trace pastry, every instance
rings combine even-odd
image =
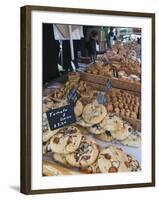
[[[141,137],[138,133],[134,132],[133,132],[125,139],[120,141],[120,143],[127,146],[136,147],[140,146],[141,142]]]
[[[43,142],[47,142],[53,135],[55,135],[58,130],[59,129],[57,129],[52,131],[50,130],[43,131],[42,135],[43,141]]]
[[[96,124],[102,121],[104,118],[107,112],[105,107],[101,104],[95,103],[91,103],[93,104],[89,104],[84,107],[82,115],[83,118],[86,123],[95,124]]]
[[[96,134],[96,138],[102,141],[109,142],[113,141],[113,139],[112,135],[110,131],[107,130],[101,134],[97,135]]]
[[[68,175],[81,174],[80,172],[74,171],[64,167],[57,165],[59,164],[52,163],[48,161],[43,161],[43,166],[42,170],[43,172],[43,176],[53,176]]]
[[[115,113],[109,113],[111,114],[107,114],[103,120],[100,124],[100,125],[105,131],[107,130],[111,132],[114,131],[120,130],[123,126],[123,120],[119,117],[114,114]]]
[[[68,163],[72,166],[78,167],[82,167],[81,168],[89,166],[95,162],[99,153],[99,150],[97,146],[92,140],[85,136],[82,136],[82,139],[78,149],[74,152],[69,154],[66,154],[66,159]]]
[[[112,137],[115,139],[120,140],[124,140],[125,139],[132,133],[133,129],[132,128],[128,123],[124,122],[123,125],[124,126],[120,129],[118,129],[116,130],[111,132]]]
[[[54,105],[53,101],[49,98],[48,97],[44,97],[46,98],[43,98],[43,112],[46,112],[50,110]]]
[[[134,158],[132,157],[134,156],[132,156],[128,154],[127,153],[128,163],[127,164],[130,170],[130,171],[134,172],[137,171],[141,171],[141,168],[139,162]]]
[[[52,152],[61,153],[69,153],[73,152],[79,147],[81,140],[82,136],[80,131],[77,127],[73,126],[67,126],[69,127],[65,127],[58,130],[55,135],[54,134],[50,140],[50,144]]]
[[[45,154],[49,152],[51,152],[50,143],[50,141],[46,141],[48,142],[44,142],[42,146],[43,155],[44,154]]]
[[[81,126],[84,127],[91,127],[93,125],[89,123],[87,123],[81,118],[77,118],[76,120],[76,124]]]
[[[78,100],[75,105],[74,110],[75,116],[78,117],[82,114],[83,110],[83,106],[81,102],[81,101]]]
[[[81,172],[92,174],[93,173],[100,173],[100,168],[99,170],[98,162],[94,162],[94,163],[87,167],[83,168],[80,169]]]
[[[132,160],[132,157],[128,155],[120,148],[116,147],[112,145],[107,147],[102,150],[101,151],[98,157],[98,162],[99,168],[102,173],[110,173],[123,172],[136,171],[134,170],[133,169],[133,164],[131,164]]]
[[[58,163],[65,165],[66,166],[70,166],[66,160],[66,159],[65,155],[67,154],[54,153],[52,154],[53,160],[57,161],[55,162],[60,162]]]

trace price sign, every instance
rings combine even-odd
[[[74,123],[76,120],[74,112],[74,109],[72,105],[70,104],[59,108],[50,110],[47,112],[47,116],[50,127],[51,131],[52,130],[63,127],[64,126]]]
[[[99,104],[103,104],[103,106],[106,102],[106,99],[104,93],[100,91],[99,93],[98,91],[97,100],[97,101]]]
[[[69,102],[69,103],[74,105],[76,103],[80,96],[79,95],[74,87],[70,90],[70,91],[67,97]]]
[[[105,83],[105,89],[108,91],[112,91],[112,85],[110,80],[108,78]]]

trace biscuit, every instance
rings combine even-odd
[[[78,100],[75,105],[74,110],[75,116],[78,117],[82,114],[83,110],[83,106],[81,102],[81,101]]]
[[[52,131],[50,130],[43,131],[42,136],[43,142],[47,142],[53,135],[55,135],[58,130],[58,129]]]
[[[132,163],[135,161],[132,157],[128,155],[120,148],[116,147],[112,145],[107,147],[102,150],[101,151],[98,157],[98,162],[99,168],[102,173],[109,173],[124,172],[135,171],[136,167],[137,169],[136,163]],[[134,166],[134,170],[133,168]]]
[[[58,130],[55,135],[54,134],[50,140],[50,144],[52,151],[52,152],[61,153],[69,153],[73,152],[79,147],[81,140],[82,136],[80,130],[74,126],[67,126],[69,127],[65,127]]]
[[[86,123],[95,124],[96,124],[102,121],[103,120],[107,113],[105,106],[104,106],[101,104],[95,103],[91,103],[93,104],[89,104],[84,107],[82,115],[83,118]]]
[[[93,173],[100,173],[100,168],[99,170],[98,162],[94,162],[94,163],[87,167],[83,168],[80,169],[81,172],[92,174]]]
[[[77,118],[76,120],[76,124],[83,127],[91,127],[92,125],[93,124],[87,123],[81,118]]]
[[[66,154],[66,159],[69,164],[73,166],[82,168],[85,167],[89,166],[95,162],[98,156],[99,152],[99,150],[96,144],[91,140],[87,137],[86,136],[82,136],[82,139],[78,149],[74,152],[69,154]]]
[[[57,165],[59,164],[48,162],[50,161],[43,161],[43,165],[42,169],[43,173],[43,176],[53,176],[68,175],[81,174],[81,172],[74,171],[64,167]]]
[[[135,132],[134,134],[134,132],[130,134],[125,140],[121,140],[120,143],[126,146],[136,147],[140,146],[141,142],[141,136],[137,133]]]
[[[100,124],[101,127],[105,130],[107,130],[111,132],[113,131],[120,130],[123,126],[123,122],[121,118],[117,116],[113,113],[109,114],[108,113]]]
[[[107,130],[101,134],[97,135],[96,134],[96,138],[102,141],[109,142],[113,141],[113,138],[110,131]]]
[[[127,138],[132,132],[133,131],[132,127],[128,124],[127,123],[123,123],[123,127],[122,128],[111,132],[112,137],[115,139],[119,140],[123,140]]]
[[[61,164],[65,165],[66,166],[70,166],[66,160],[65,154],[55,153],[53,153],[52,156],[53,160],[55,160],[55,161],[60,163]]]

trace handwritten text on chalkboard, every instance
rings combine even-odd
[[[103,104],[103,106],[106,102],[106,99],[104,93],[100,91],[99,90],[97,97],[97,101],[99,104]]]
[[[110,80],[108,78],[105,83],[105,89],[108,91],[112,91],[112,85]]]
[[[70,124],[75,122],[76,121],[75,117],[74,110],[73,106],[69,104],[69,105],[64,106],[59,108],[50,110],[47,112],[47,116],[50,127],[51,130],[59,128]]]
[[[70,91],[67,97],[69,102],[69,103],[74,105],[76,103],[80,96],[79,95],[74,87],[70,90]]]

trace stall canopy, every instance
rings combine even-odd
[[[71,55],[71,59],[74,60],[74,53],[73,40],[79,40],[83,37],[84,37],[83,31],[83,27],[79,25],[66,25],[54,24],[53,27],[54,34],[55,40],[59,40],[61,41],[66,40],[70,40],[70,45]]]

